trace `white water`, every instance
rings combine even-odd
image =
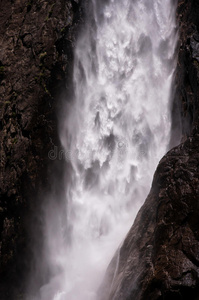
[[[112,0],[106,1],[92,0],[88,25],[78,40],[75,52],[74,77],[74,88],[75,98],[67,113],[66,120],[62,124],[60,135],[66,155],[72,166],[70,183],[66,185],[65,207],[56,205],[48,209],[46,221],[46,254],[54,274],[49,282],[40,289],[40,300],[94,300],[96,292],[105,272],[106,268],[116,249],[124,238],[131,225],[138,210],[143,203],[149,191],[154,172],[159,160],[166,152],[170,136],[170,104],[173,75],[175,64],[173,57],[176,44],[175,23],[175,8],[172,0]]]

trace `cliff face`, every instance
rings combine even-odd
[[[54,167],[48,156],[49,150],[58,145],[56,111],[60,102],[61,93],[67,94],[70,83],[70,75],[73,57],[73,47],[81,12],[80,1],[76,0],[6,0],[0,0],[0,154],[1,158],[0,185],[0,300],[23,299],[24,282],[33,258],[30,247],[32,238],[29,223],[39,223],[34,214],[40,205],[38,196],[50,189],[50,175]],[[199,128],[198,100],[199,86],[199,5],[196,0],[183,0],[179,2],[177,13],[180,25],[180,34],[179,55],[176,78],[177,91],[173,109],[173,131],[179,134],[179,121],[181,121],[184,142],[172,150],[161,160],[154,177],[152,188],[121,248],[117,252],[109,267],[99,295],[99,299],[137,299],[160,299],[199,299],[199,203],[199,169],[198,164]],[[62,177],[62,164],[59,165],[60,174],[58,180]],[[180,107],[180,114],[176,113]],[[180,118],[176,119],[177,114]]]
[[[198,229],[199,211],[198,195],[199,191],[198,145],[199,141],[199,134],[187,139],[186,142],[171,150],[160,162],[155,174],[151,191],[139,213],[120,250],[118,250],[109,267],[102,287],[99,292],[99,299],[126,299],[140,299],[144,300],[148,299],[152,300],[159,299],[199,299],[199,292],[198,288],[199,280],[199,233]]]
[[[81,14],[80,1],[74,0],[52,0],[48,1],[40,0],[0,0],[0,131],[0,155],[1,159],[0,184],[0,300],[16,299],[24,288],[24,276],[30,268],[31,252],[30,216],[33,216],[39,204],[37,195],[50,188],[50,174],[53,167],[48,155],[49,150],[55,145],[59,146],[57,134],[57,128],[56,112],[58,108],[58,100],[62,93],[67,94],[67,90],[70,85],[69,75],[71,71],[73,56],[73,48],[78,24]],[[35,221],[33,217],[31,222]]]
[[[179,30],[180,38],[176,79],[176,96],[174,104],[173,118],[177,115],[181,115],[181,121],[183,137],[183,143],[169,151],[160,162],[155,173],[151,190],[123,244],[116,254],[109,266],[103,283],[99,291],[99,299],[116,300],[128,299],[145,300],[199,299],[199,163],[199,155],[198,151],[199,145],[199,114],[198,110],[199,82],[199,1],[179,1],[177,12],[180,26]],[[173,119],[173,128],[177,129],[177,121]],[[181,114],[176,114],[179,107]]]

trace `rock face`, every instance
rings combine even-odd
[[[53,167],[48,154],[55,144],[58,146],[56,110],[59,103],[60,93],[66,94],[70,85],[70,75],[73,57],[73,49],[77,28],[81,15],[81,3],[77,0],[0,0],[0,145],[1,167],[0,180],[0,300],[23,299],[25,278],[30,268],[30,263],[33,259],[30,223],[39,224],[35,214],[40,205],[41,195],[50,189],[50,175]],[[161,161],[156,171],[150,193],[139,213],[121,248],[117,252],[110,265],[99,293],[99,299],[106,300],[146,300],[199,299],[199,166],[198,162],[199,130],[198,98],[199,94],[199,7],[198,0],[180,0],[177,11],[180,27],[179,57],[176,78],[176,96],[173,108],[173,132],[179,134],[179,123],[180,119],[184,142],[170,151]],[[58,180],[62,177],[62,166],[60,162]],[[177,113],[180,107],[180,114]]]
[[[127,299],[155,299],[193,299],[199,299],[199,232],[198,228],[199,216],[199,204],[198,200],[199,188],[199,173],[198,162],[199,156],[198,152],[199,134],[197,134],[192,137],[188,138],[185,143],[171,150],[160,162],[155,174],[151,190],[148,196],[122,246],[118,251],[112,261],[107,272],[103,287],[100,291],[100,295],[99,299],[112,299],[116,300]]]
[[[180,35],[179,54],[176,78],[177,88],[173,116],[177,115],[176,111],[180,106],[181,121],[183,136],[182,143],[167,153],[160,162],[155,173],[151,190],[123,244],[115,255],[110,264],[100,290],[98,299],[103,300],[173,300],[199,299],[199,163],[199,114],[198,110],[199,82],[199,5],[198,1],[179,1],[177,12],[180,26]],[[174,119],[173,128],[177,128]]]
[[[50,174],[53,167],[48,155],[49,151],[56,145],[59,146],[57,134],[57,128],[56,112],[58,108],[58,101],[61,93],[67,94],[67,90],[70,85],[69,75],[71,71],[73,56],[73,48],[79,20],[81,16],[80,1],[74,0],[51,0],[47,1],[41,0],[0,0],[0,139],[0,155],[1,159],[0,184],[0,300],[21,299],[24,288],[24,277],[30,268],[32,257],[30,246],[32,237],[29,226],[31,217],[31,222],[36,224],[34,213],[39,206],[39,194],[43,191],[50,189]]]
[[[178,62],[176,78],[177,92],[174,108],[175,111],[176,106],[179,106],[181,111],[181,115],[180,117],[182,125],[182,132],[184,139],[191,134],[192,129],[198,124],[198,102],[199,90],[198,85],[199,67],[198,63],[199,47],[199,41],[198,37],[199,23],[198,15],[199,11],[199,4],[196,0],[188,1],[179,1],[177,11],[177,15],[180,27],[179,32],[180,36],[179,43]],[[180,128],[179,127],[179,120],[176,120],[176,127]],[[172,121],[175,123],[175,120]]]

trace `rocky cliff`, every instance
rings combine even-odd
[[[50,174],[54,167],[48,156],[48,152],[55,145],[59,147],[59,143],[57,135],[57,124],[56,113],[60,103],[61,93],[66,95],[70,85],[71,71],[73,56],[73,49],[79,21],[81,17],[80,0],[51,0],[47,1],[41,0],[0,0],[0,131],[0,155],[1,159],[0,184],[0,300],[23,299],[25,277],[30,269],[30,263],[33,258],[31,247],[33,237],[30,227],[30,222],[37,227],[39,222],[36,213],[40,206],[41,194],[50,189]],[[62,177],[62,167],[60,163],[59,169],[58,180]]]
[[[81,17],[81,6],[79,0],[6,0],[0,0],[0,155],[1,159],[0,186],[0,300],[23,299],[25,278],[31,268],[30,263],[33,259],[31,248],[33,236],[30,225],[39,226],[39,221],[35,213],[40,207],[41,195],[50,190],[50,178],[52,170],[56,167],[48,157],[48,153],[56,144],[59,148],[56,113],[59,106],[62,93],[67,95],[71,85],[70,78],[73,56],[73,49],[79,21]],[[183,134],[183,143],[170,151],[161,161],[156,171],[151,190],[122,246],[117,252],[109,267],[99,295],[99,299],[124,299],[149,300],[162,299],[199,299],[199,203],[199,171],[198,167],[199,123],[198,104],[199,82],[199,3],[195,0],[179,0],[177,13],[180,26],[180,41],[178,51],[178,63],[176,77],[176,95],[173,107],[173,145],[176,134],[180,134],[179,123]],[[57,175],[60,188],[62,174],[62,164],[57,161],[59,171]]]
[[[185,1],[178,2],[177,15],[179,22],[179,34],[180,38],[178,52],[178,62],[176,76],[176,94],[173,107],[173,129],[177,134],[180,119],[183,137],[182,143],[167,153],[160,162],[155,173],[151,190],[133,225],[123,243],[116,253],[109,266],[103,283],[99,291],[99,300],[144,300],[148,299],[153,300],[185,300],[190,299],[195,300],[199,299],[199,162],[199,114],[198,110],[199,88],[199,1]]]

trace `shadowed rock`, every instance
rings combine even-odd
[[[120,249],[118,250],[109,267],[103,283],[99,291],[99,299],[105,300],[111,300],[134,299],[139,300],[152,299],[187,299],[190,295],[192,300],[197,299],[199,276],[199,232],[198,228],[199,216],[199,169],[198,162],[199,156],[198,151],[199,135],[196,135],[186,140],[186,142],[171,150],[160,162],[155,173],[151,190],[133,225]]]
[[[47,154],[55,145],[60,146],[57,133],[57,125],[56,112],[60,104],[59,98],[63,92],[65,95],[71,83],[71,72],[73,60],[73,50],[80,14],[80,1],[64,0],[52,0],[48,1],[38,0],[22,0],[14,1],[0,0],[0,7],[0,300],[18,299],[22,299],[25,286],[25,280],[30,269],[33,258],[32,246],[34,237],[37,235],[40,250],[42,245],[41,228],[39,229],[41,222],[37,216],[42,199],[42,191],[47,192],[50,188],[50,178],[52,171],[52,163]],[[58,182],[61,182],[63,162],[59,162]],[[32,233],[30,229],[30,224],[35,227]],[[42,280],[38,275],[38,281],[41,285]],[[59,191],[61,183],[56,187]]]

